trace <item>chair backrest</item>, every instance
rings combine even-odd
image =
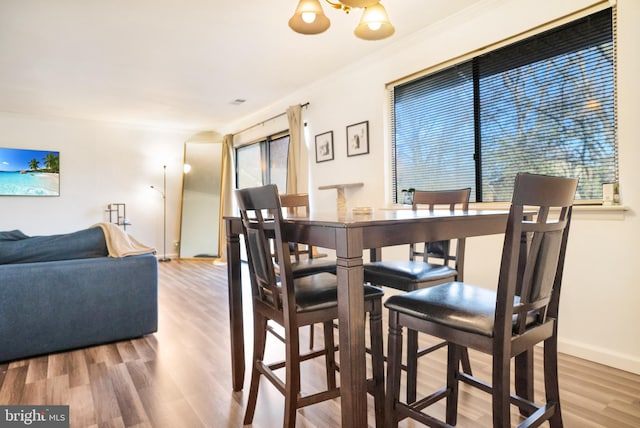
[[[304,216],[308,216],[310,212],[309,203],[309,195],[306,193],[301,193],[299,194],[290,194],[280,195],[280,200],[282,208],[287,210],[288,215]],[[296,262],[300,260],[300,255],[306,254],[310,258],[314,258],[314,251],[312,246],[308,245],[303,246],[303,245],[296,243],[289,243],[290,250]]]
[[[295,303],[290,258],[289,245],[283,245],[282,232],[283,218],[279,195],[275,184],[265,186],[236,190],[236,196],[240,211],[246,248],[250,271],[253,298],[271,307],[276,311],[288,310],[287,300]],[[278,266],[278,275],[276,275],[276,268],[272,254],[270,242],[274,242],[275,249],[278,259],[282,261]]]
[[[306,193],[301,193],[297,194],[290,194],[280,195],[281,206],[287,209],[287,214],[293,215],[308,216],[310,211],[309,204],[309,195]]]
[[[496,334],[507,338],[514,334],[522,334],[530,327],[544,323],[550,318],[557,319],[561,282],[573,203],[578,181],[577,179],[520,173],[516,176],[512,201],[506,229],[498,286],[498,296],[496,306]]]
[[[436,191],[415,191],[413,201],[412,210],[426,208],[432,211],[436,209],[447,209],[451,211],[457,210],[468,211],[471,188],[463,188],[465,189]],[[426,262],[428,258],[435,258],[443,260],[443,264],[447,264],[451,261],[455,261],[460,273],[458,280],[462,280],[462,265],[464,254],[465,239],[458,239],[455,254],[451,250],[451,241],[442,241],[428,242],[424,244],[424,251],[419,251],[414,244],[410,244],[410,260],[414,260],[418,256],[422,256]]]

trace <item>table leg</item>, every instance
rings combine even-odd
[[[358,239],[356,232],[346,229],[337,233],[344,244],[344,254],[339,247],[337,251],[337,270],[338,292],[340,356],[341,401],[342,427],[358,428],[367,426],[367,407],[365,337],[365,324],[362,251],[361,239]],[[353,248],[360,242],[359,249]],[[355,243],[351,250],[345,250]]]
[[[240,247],[239,235],[232,230],[232,226],[229,221],[226,226],[227,236],[227,260],[228,282],[229,313],[230,325],[231,362],[232,376],[232,386],[234,391],[240,391],[243,387],[245,371],[245,359],[243,325],[242,290]]]
[[[516,394],[528,400],[533,401],[534,397],[534,384],[533,380],[534,372],[533,364],[534,350],[530,349],[515,357],[515,384]]]

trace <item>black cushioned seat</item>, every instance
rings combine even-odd
[[[330,308],[337,307],[337,287],[336,276],[328,273],[319,273],[314,275],[310,275],[300,278],[294,278],[294,290],[296,305],[296,311],[300,313]],[[364,288],[365,299],[376,298],[381,298],[384,294],[382,289],[369,285],[365,285]]]
[[[336,271],[336,265],[334,260],[323,258],[304,258],[297,261],[292,261],[291,267],[294,278],[299,278],[308,275],[312,275],[325,272],[330,273],[335,275]]]
[[[315,275],[311,275],[294,279],[296,310],[299,312],[305,312],[337,307],[337,283],[336,276],[328,273],[320,273]],[[369,285],[364,285],[364,293],[365,299],[377,298],[381,298],[384,293],[380,288]]]
[[[495,308],[497,296],[495,291],[459,282],[451,282],[390,297],[384,304],[388,309],[402,312],[413,317],[429,321],[460,330],[491,337],[494,335]],[[535,314],[531,313],[527,320],[527,326],[536,321]],[[514,301],[516,305],[520,302],[519,296],[515,296]]]
[[[411,291],[419,288],[419,284],[433,281],[437,283],[441,281],[454,279],[458,274],[457,270],[449,266],[415,261],[386,261],[384,262],[372,262],[366,265],[365,274],[365,281],[369,282],[373,284],[386,285],[399,290],[406,291]]]

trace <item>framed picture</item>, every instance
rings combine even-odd
[[[347,156],[355,156],[369,153],[368,128],[368,121],[364,121],[359,123],[347,126]]]
[[[316,163],[332,160],[334,159],[333,138],[333,131],[329,131],[315,136]]]
[[[0,148],[0,196],[60,196],[60,180],[59,173],[60,167],[58,151],[52,151]]]

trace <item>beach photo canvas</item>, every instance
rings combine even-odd
[[[0,148],[0,196],[59,196],[60,192],[60,160],[59,152],[47,150],[35,150],[4,148]]]

